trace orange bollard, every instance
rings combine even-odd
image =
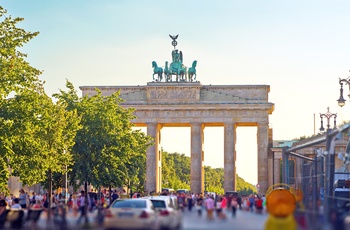
[[[297,203],[295,192],[289,185],[285,184],[275,184],[269,188],[266,194],[266,207],[269,215],[265,223],[264,230],[297,230],[297,224],[294,218],[293,213],[296,207],[296,201]]]

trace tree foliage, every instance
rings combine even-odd
[[[103,96],[101,92],[97,90],[96,95],[79,98],[72,84],[67,81],[67,92],[61,90],[59,94],[53,95],[61,101],[65,101],[68,110],[76,109],[81,119],[81,128],[77,133],[74,146],[72,151],[74,156],[74,164],[71,169],[70,180],[73,185],[77,180],[81,184],[86,181],[90,183],[95,187],[105,186],[106,187],[110,186],[114,187],[128,185],[129,181],[133,181],[134,183],[143,181],[144,179],[140,178],[140,171],[145,170],[145,158],[147,148],[152,144],[151,139],[139,130],[133,130],[131,121],[134,117],[133,112],[134,110],[130,108],[126,109],[119,105],[122,101],[118,93],[107,96]]]
[[[162,151],[162,181],[163,187],[167,187],[172,188],[176,190],[179,189],[190,189],[190,167],[191,163],[189,157],[185,156],[185,154],[173,153],[167,153],[166,151]]]
[[[34,90],[43,83],[37,77],[42,73],[35,68],[31,67],[29,63],[25,61],[26,54],[19,51],[18,48],[23,46],[26,43],[39,34],[39,32],[32,33],[17,27],[18,23],[25,19],[17,17],[15,18],[6,15],[7,11],[0,6],[0,77],[0,104],[8,97],[11,92],[19,93],[26,89]]]
[[[74,143],[74,139],[79,120],[75,111],[66,111],[64,104],[58,103],[53,103],[51,98],[42,92],[38,92],[24,91],[8,101],[2,108],[2,117],[8,121],[8,139],[11,140],[8,145],[11,151],[7,158],[10,165],[13,171],[11,175],[19,176],[24,184],[30,185],[44,181],[49,170],[53,172],[63,172],[65,169],[64,165],[68,165],[72,164],[72,159],[70,153],[64,154],[64,150],[70,150]]]
[[[72,146],[77,126],[77,117],[75,112],[67,112],[64,104],[58,103],[53,103],[52,99],[45,94],[43,86],[43,82],[39,80],[40,71],[32,67],[29,63],[25,61],[26,54],[22,53],[18,49],[38,34],[38,32],[32,33],[17,27],[17,23],[21,22],[24,18],[13,18],[10,16],[6,16],[7,11],[0,6],[0,102],[0,131],[2,135],[0,137],[0,172],[2,180],[0,180],[0,190],[5,191],[7,187],[7,182],[10,175],[19,176],[21,181],[25,184],[32,185],[44,181],[47,177],[47,171],[58,172],[63,171],[62,164],[71,164],[71,158],[69,154],[61,155],[63,148],[69,149]]]
[[[16,27],[17,23],[21,22],[24,18],[13,18],[10,16],[6,16],[6,11],[0,6],[0,18],[3,19],[0,24],[0,131],[2,134],[0,138],[0,153],[2,157],[0,174],[1,174],[0,189],[4,190],[11,170],[11,175],[20,177],[20,180],[25,184],[32,185],[47,180],[47,172],[62,172],[64,169],[63,165],[67,165],[72,164],[72,159],[69,153],[63,155],[63,149],[68,150],[72,147],[79,120],[75,111],[67,112],[65,104],[59,103],[54,103],[50,97],[45,94],[43,84],[38,77],[42,72],[32,67],[25,60],[26,55],[17,49],[39,34],[38,32],[32,33]]]

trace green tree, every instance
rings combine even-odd
[[[176,190],[179,189],[190,189],[190,158],[186,156],[184,155],[186,154],[172,153],[167,153],[166,151],[162,150],[162,185]]]
[[[248,183],[242,178],[237,175],[237,182],[236,187],[237,185],[237,191],[238,191],[240,195],[245,195],[256,194],[257,192],[257,190],[255,186],[249,183]]]
[[[0,77],[0,103],[3,103],[11,93],[16,93],[16,94],[28,89],[35,90],[43,83],[37,78],[42,72],[32,67],[31,67],[29,63],[25,61],[26,54],[22,53],[18,49],[33,38],[39,34],[39,32],[32,33],[16,27],[18,23],[24,20],[23,18],[7,16],[7,11],[0,6]]]
[[[17,23],[23,21],[23,18],[12,18],[11,16],[7,16],[7,11],[0,6],[0,86],[0,134],[1,132],[0,141],[0,191],[8,192],[7,182],[10,174],[9,160],[14,157],[14,152],[11,148],[14,142],[14,138],[11,134],[11,127],[13,122],[11,118],[5,118],[3,112],[9,100],[9,96],[18,94],[29,89],[33,90],[42,85],[37,76],[42,72],[30,66],[24,59],[27,55],[17,50],[38,34],[39,32],[31,33],[17,27]]]
[[[70,154],[61,155],[63,147],[68,150],[73,144],[76,126],[76,114],[73,112],[67,112],[64,105],[57,103],[53,103],[51,98],[46,95],[44,91],[43,84],[38,77],[42,72],[32,67],[25,60],[26,54],[17,50],[39,33],[31,33],[16,27],[17,23],[21,22],[24,18],[13,18],[10,16],[6,16],[6,10],[0,7],[0,95],[0,130],[1,134],[0,141],[1,168],[0,172],[2,180],[0,182],[0,189],[3,189],[7,184],[10,167],[14,176],[19,176],[21,181],[25,184],[32,185],[46,180],[49,172],[59,172],[63,170],[62,164],[71,164],[71,159]]]
[[[4,118],[11,121],[11,125],[9,129],[12,140],[12,145],[9,145],[12,154],[7,157],[13,171],[13,175],[18,176],[24,184],[32,185],[47,180],[47,172],[64,172],[64,165],[68,165],[72,164],[71,154],[63,154],[64,150],[70,150],[74,143],[74,139],[78,125],[79,120],[75,111],[67,112],[64,105],[59,103],[53,103],[51,98],[46,95],[42,90],[36,93],[25,91],[8,101],[7,106],[3,108],[2,114]]]
[[[86,181],[90,183],[95,187],[105,186],[103,187],[113,186],[111,187],[129,185],[129,181],[140,184],[144,179],[140,172],[145,170],[145,154],[148,147],[152,144],[151,139],[139,130],[133,130],[131,121],[134,117],[132,108],[126,109],[119,105],[122,101],[118,92],[109,96],[104,96],[98,91],[92,96],[78,97],[73,85],[67,81],[68,92],[62,91],[58,94],[53,95],[58,99],[67,103],[69,109],[76,109],[81,117],[81,124],[82,128],[77,133],[73,150],[75,164],[71,167],[70,180],[74,185],[78,180],[81,184]]]

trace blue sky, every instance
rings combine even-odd
[[[331,113],[338,113],[337,123],[350,119],[350,102],[340,109],[336,101],[339,97],[339,87],[338,78],[349,78],[350,30],[350,1],[325,1],[321,0],[307,1],[256,0],[238,1],[209,1],[201,0],[193,1],[101,0],[62,0],[58,1],[48,0],[0,0],[0,5],[8,10],[8,15],[26,18],[19,26],[30,31],[40,31],[39,35],[22,48],[32,66],[44,71],[40,78],[46,81],[46,92],[51,95],[64,87],[66,78],[77,87],[85,85],[144,85],[152,80],[151,62],[155,61],[161,66],[167,61],[171,61],[171,40],[169,34],[179,34],[177,48],[183,52],[185,65],[190,66],[193,60],[197,60],[197,78],[202,84],[235,85],[261,84],[270,85],[269,101],[275,104],[275,111],[270,117],[270,125],[273,129],[274,139],[291,139],[303,136],[310,136],[319,129],[320,123],[319,113],[325,113],[329,105]],[[239,129],[237,138],[237,171],[240,176],[252,183],[256,183],[256,129]],[[205,147],[205,164],[215,167],[223,166],[223,130],[211,128],[206,130]],[[189,153],[189,129],[182,128],[171,130],[165,128],[162,138],[165,150]],[[344,89],[345,95],[350,94],[346,85]],[[172,136],[180,131],[180,135]]]

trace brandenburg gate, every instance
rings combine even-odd
[[[268,95],[271,88],[267,85],[203,85],[196,80],[196,70],[197,60],[193,61],[192,66],[188,69],[183,63],[183,53],[176,49],[178,35],[174,36],[170,35],[174,49],[171,53],[172,61],[169,66],[166,60],[164,69],[158,66],[156,62],[152,61],[153,73],[153,81],[144,86],[80,86],[83,96],[96,94],[95,88],[100,90],[105,97],[119,91],[120,97],[126,101],[120,104],[127,108],[135,108],[136,117],[132,122],[139,127],[147,127],[147,134],[155,139],[154,145],[148,148],[146,159],[146,191],[161,192],[161,153],[159,147],[162,127],[191,127],[191,193],[204,193],[204,153],[203,149],[204,139],[204,129],[211,126],[224,127],[224,191],[231,191],[236,190],[236,153],[235,149],[236,137],[236,128],[240,126],[257,126],[258,181],[261,193],[265,193],[269,187],[268,178],[271,173],[268,168],[269,136],[269,115],[274,111],[274,104],[268,102]]]
[[[268,94],[270,89],[269,85],[203,85],[198,82],[151,82],[144,86],[80,86],[84,96],[97,94],[95,89],[99,89],[105,97],[120,90],[120,95],[125,101],[121,106],[135,108],[136,118],[131,122],[140,127],[147,127],[147,134],[153,137],[156,143],[147,150],[146,177],[146,190],[159,192],[161,188],[161,155],[159,147],[160,141],[160,134],[162,127],[190,127],[191,131],[191,191],[195,193],[204,192],[204,153],[203,148],[205,127],[214,126],[224,127],[224,191],[236,190],[236,153],[235,149],[236,131],[237,126],[257,126],[258,183],[263,194],[268,188],[268,151],[269,115],[274,111],[274,104],[268,102]]]

